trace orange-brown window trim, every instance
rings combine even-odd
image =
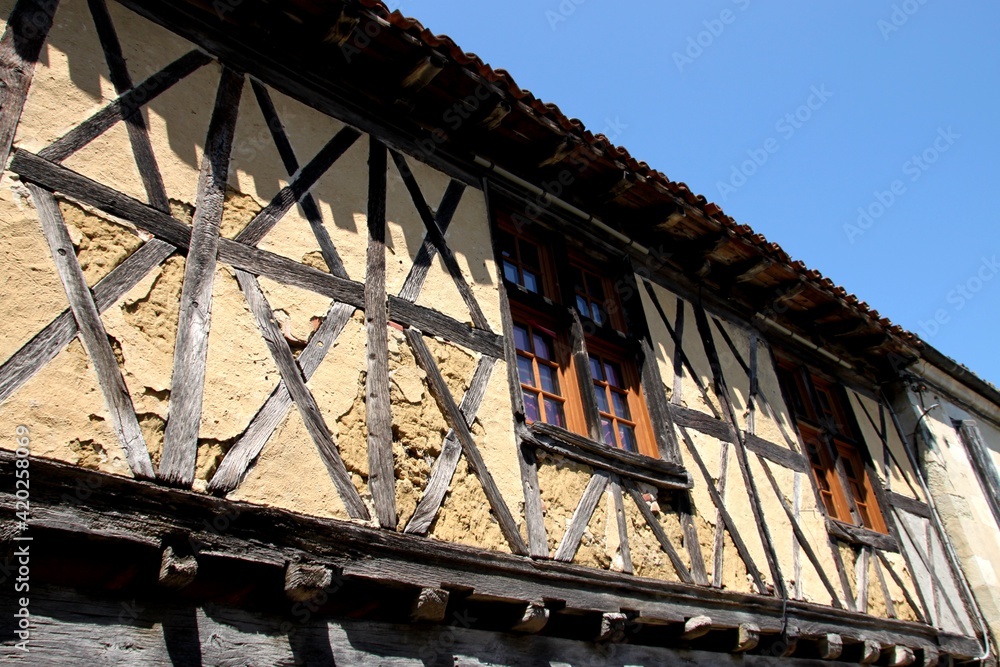
[[[587,345],[595,391],[598,401],[602,436],[606,444],[656,458],[659,454],[641,387],[641,383],[635,362],[630,359],[621,348],[593,337],[587,337]],[[628,443],[628,432],[634,434],[634,443]]]
[[[829,516],[840,521],[883,533],[888,531],[868,474],[860,448],[863,444],[849,415],[843,390],[840,386],[784,359],[778,359],[779,379],[806,448],[806,452],[821,499]],[[846,489],[836,468],[838,458],[842,464],[847,484]],[[856,521],[852,515],[851,500],[859,515]]]

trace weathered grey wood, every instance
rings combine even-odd
[[[65,664],[91,664],[112,667],[198,665],[378,665],[382,667],[419,667],[423,665],[532,665],[569,664],[575,667],[606,667],[610,665],[684,665],[688,667],[768,667],[776,663],[773,655],[731,655],[709,650],[694,651],[636,644],[630,641],[598,643],[531,634],[515,636],[453,624],[418,625],[334,617],[314,612],[304,621],[270,609],[258,614],[227,604],[200,605],[166,597],[134,603],[126,597],[87,597],[67,590],[47,587],[32,595],[32,614],[36,624],[28,653],[15,649],[11,639],[0,646],[0,655],[26,667],[48,667]],[[780,662],[791,667],[848,667],[848,663],[789,658]],[[11,609],[16,602],[13,592],[3,591],[2,603]],[[295,609],[309,611],[309,602]]]
[[[878,618],[808,603],[660,581],[554,561],[534,561],[509,554],[384,531],[353,522],[313,517],[271,507],[231,501],[125,477],[83,469],[74,465],[38,458],[32,460],[32,526],[71,536],[90,535],[98,539],[123,540],[159,548],[164,536],[189,533],[200,557],[236,559],[284,568],[286,562],[304,558],[341,568],[345,577],[439,587],[444,582],[506,600],[554,599],[582,612],[613,612],[631,608],[647,616],[671,619],[710,614],[720,627],[734,627],[743,622],[759,623],[762,632],[779,634],[784,626],[799,627],[805,635],[814,636],[827,632],[862,634],[885,645],[925,646],[938,644],[944,652],[971,658],[978,651],[976,639],[942,632],[925,624]],[[0,520],[13,517],[17,499],[14,493],[15,452],[0,450]],[[65,492],[72,487],[91,490],[85,503]],[[214,528],[219,517],[239,515],[222,530]],[[104,549],[102,558],[119,552]],[[32,612],[39,611],[36,599],[32,600]]]
[[[593,641],[600,642],[619,643],[625,639],[626,624],[628,620],[626,614],[618,612],[602,613],[600,629]]]
[[[306,429],[316,446],[332,481],[350,517],[369,521],[368,510],[357,491],[342,459],[331,431],[326,423],[289,346],[276,321],[274,315],[261,290],[256,277],[237,268],[236,277],[268,348],[281,376],[283,384],[297,407]]]
[[[700,376],[694,368],[684,350],[682,338],[671,324],[662,307],[651,283],[647,280],[643,279],[646,290],[659,316],[675,345],[675,356],[679,350],[681,365],[687,369],[706,403],[717,419],[722,418],[709,396],[708,392]],[[678,296],[678,305],[679,313],[684,309],[684,301]],[[671,405],[673,411],[680,406]],[[678,417],[675,412],[675,419]]]
[[[152,148],[144,118],[140,111],[129,115],[124,120],[132,148],[136,165],[150,204],[157,209],[169,213],[170,207],[168,198]],[[87,0],[105,56],[111,80],[119,96],[133,88],[133,83],[110,15],[104,0]]]
[[[720,419],[693,409],[673,404],[670,409],[677,426],[691,428],[724,442],[729,442],[733,436],[729,423]]]
[[[684,543],[689,555],[691,566],[691,573],[695,583],[701,586],[708,586],[709,582],[701,548],[700,540],[693,517],[691,495],[690,491],[683,494],[678,494],[677,503],[677,515],[684,537]]]
[[[907,667],[914,663],[915,657],[913,650],[904,646],[894,646],[888,649],[888,654],[887,663],[888,667]]]
[[[293,206],[300,202],[313,186],[354,143],[361,134],[351,127],[345,127],[326,143],[311,161],[295,174],[290,183],[281,189],[263,209],[234,237],[235,241],[249,245],[256,246]]]
[[[819,560],[800,525],[798,519],[788,504],[770,468],[765,460],[759,459],[760,464],[769,483],[784,511],[791,525],[796,540],[815,569],[823,584],[831,598],[831,604],[838,609],[842,607],[839,597],[833,585],[827,576],[822,564]]]
[[[737,640],[732,652],[739,653],[750,651],[758,646],[760,639],[760,629],[756,624],[750,623],[741,623],[737,629]]]
[[[418,297],[429,270],[431,264],[438,251],[436,246],[430,238],[425,236],[415,257],[413,265],[410,270],[398,295],[402,299],[415,302]],[[435,221],[442,234],[446,233],[466,187],[462,182],[453,179],[449,183],[438,207],[435,217]]]
[[[742,538],[734,521],[726,508],[724,502],[714,484],[710,473],[689,434],[682,428],[682,435],[690,453],[697,466],[701,470],[706,486],[738,552],[757,588],[762,594],[766,589],[759,571],[752,558]]]
[[[880,550],[876,549],[873,553],[875,554],[902,593],[908,605],[921,622],[925,622],[924,607],[915,602],[902,580],[893,568],[891,564],[886,557]]]
[[[853,545],[865,545],[884,551],[899,552],[899,544],[897,540],[890,536],[860,527],[845,523],[828,517],[826,521],[828,532],[836,538]]]
[[[38,153],[40,157],[57,163],[61,162],[105,132],[118,122],[140,112],[142,106],[152,101],[179,81],[213,60],[206,53],[196,50],[192,50],[122,94],[85,121],[68,132]]]
[[[161,565],[158,577],[158,583],[162,586],[169,588],[180,589],[186,587],[194,581],[197,575],[198,569],[197,559],[192,555],[182,555],[176,552],[172,546],[167,546],[162,553]]]
[[[299,163],[266,87],[256,79],[251,79],[251,85],[280,157],[289,176],[295,175],[299,170]],[[313,231],[319,245],[321,253],[332,275],[348,279],[347,272],[332,240],[323,223],[322,213],[312,194],[308,192],[300,198],[299,203]]]
[[[523,428],[516,428],[516,436],[518,440],[517,453],[524,500],[524,513],[528,537],[529,555],[535,558],[548,558],[549,554],[547,535],[544,520],[538,476],[538,465],[535,448],[526,443],[522,436]]]
[[[584,437],[557,427],[539,422],[535,422],[529,428],[522,431],[522,438],[534,446],[587,464],[593,467],[656,486],[660,488],[675,489],[690,489],[692,484],[690,476],[685,471],[678,471],[674,464],[646,457],[596,443]]]
[[[764,517],[755,480],[747,460],[745,447],[731,400],[728,387],[715,344],[707,314],[703,306],[699,304],[695,308],[696,323],[713,376],[716,393],[723,407],[723,418],[729,422],[736,437],[731,440],[749,498],[749,502],[757,527],[774,587],[782,598],[788,597],[784,580],[779,565],[772,538]]]
[[[450,427],[457,434],[467,461],[480,482],[500,528],[513,552],[522,555],[527,555],[528,548],[520,534],[508,507],[483,460],[470,430],[456,404],[436,364],[419,331],[409,328],[404,332],[419,366],[424,370],[428,381],[428,387],[442,411]]]
[[[988,450],[977,424],[974,420],[963,420],[960,424],[958,430],[961,438],[969,454],[970,461],[996,521],[1000,526],[1000,476]]]
[[[639,492],[632,483],[625,481],[622,486],[630,495],[663,550],[667,555],[676,573],[682,582],[691,584],[695,583],[690,573],[685,565],[657,519]]]
[[[621,554],[623,566],[623,572],[629,574],[633,574],[633,567],[627,525],[627,519],[622,498],[623,492],[621,481],[617,475],[612,475],[610,479],[609,491],[611,494],[615,512],[616,523],[619,540],[619,553]]]
[[[713,576],[712,585],[719,588],[723,585],[724,560],[725,554],[724,534],[725,530],[720,508],[717,512],[715,526],[713,544]],[[730,444],[730,440],[722,440],[720,448],[719,470],[715,486],[722,503],[725,504],[728,475]]]
[[[26,151],[16,150],[10,168],[24,180],[33,182],[132,223],[179,248],[188,248],[192,229],[182,223],[136,200],[63,167],[42,159]],[[357,307],[363,307],[364,284],[329,274],[278,255],[242,244],[222,237],[218,243],[220,260],[259,276],[265,276],[282,283],[312,291]],[[391,320],[417,327],[429,334],[498,358],[503,355],[503,338],[491,332],[475,329],[435,311],[389,295],[389,311]]]
[[[747,371],[749,383],[749,394],[747,410],[747,433],[756,437],[756,415],[757,403],[761,398],[758,374],[758,339],[756,330],[752,330],[749,335],[748,347],[749,351],[749,367]],[[716,327],[723,335],[735,356],[742,361],[741,357],[731,341],[728,332],[716,317],[715,321]]]
[[[639,339],[641,355],[640,364],[640,373],[643,392],[649,412],[660,457],[665,460],[681,463],[680,452],[672,416],[663,389],[663,383],[659,368],[651,342],[649,338],[644,337]]]
[[[411,608],[410,620],[414,622],[421,622],[434,623],[444,621],[446,616],[447,607],[450,595],[447,590],[426,587],[421,589]]]
[[[828,633],[819,638],[817,642],[820,657],[824,660],[834,660],[840,657],[843,650],[843,642],[842,637],[838,634],[832,633]]]
[[[869,558],[870,554],[869,547],[862,547],[857,556],[855,563],[855,578],[857,591],[855,604],[857,610],[861,613],[868,613],[869,564]]]
[[[886,607],[886,613],[889,618],[896,618],[895,605],[893,601],[883,574],[881,564],[877,558],[872,560],[873,565],[881,594]]]
[[[58,6],[58,0],[18,0],[7,19],[7,25],[0,43],[0,170],[6,166],[14,136],[33,76],[34,69]]]
[[[576,508],[564,535],[553,557],[556,561],[572,562],[579,547],[580,541],[601,498],[609,482],[609,475],[597,470],[592,476]]]
[[[334,573],[331,568],[321,564],[293,562],[288,564],[285,572],[284,591],[287,597],[298,602],[308,602],[314,599],[322,592],[330,588],[334,580]]]
[[[866,639],[862,643],[862,650],[860,664],[866,665],[869,664],[873,664],[878,661],[881,656],[882,651],[882,647],[880,643],[874,640]]]
[[[0,366],[0,402],[4,401],[69,344],[79,330],[71,310],[66,309]],[[153,239],[145,243],[97,283],[91,291],[99,313],[108,309],[155,268],[174,252],[175,247],[158,239]]]
[[[430,477],[412,516],[403,532],[422,535],[427,533],[442,504],[461,456],[462,447],[454,430],[449,430],[444,439],[441,451],[432,468]],[[459,405],[459,409],[468,426],[472,427],[488,386],[496,360],[485,355],[480,357],[468,387]]]
[[[244,75],[224,67],[220,81],[214,109],[209,126],[199,180],[198,192],[185,268],[175,346],[168,419],[164,431],[164,440],[158,476],[169,484],[188,486],[194,480],[199,425],[201,416],[212,305],[212,297],[221,223],[231,151]]]
[[[513,625],[510,629],[515,632],[533,634],[541,631],[548,622],[550,614],[549,610],[540,602],[530,602],[526,607],[524,613],[519,622]]]
[[[685,304],[681,298],[677,297],[676,305],[674,346],[673,363],[674,374],[673,389],[671,400],[671,405],[681,405],[683,401],[683,376],[685,367],[683,346],[676,341],[683,341],[683,335],[685,319]],[[650,292],[651,298],[656,295],[651,290]],[[661,310],[661,316],[665,318]]]
[[[683,641],[690,641],[706,635],[712,629],[713,623],[711,618],[705,615],[701,615],[686,619],[684,626],[683,631],[679,638]]]
[[[746,449],[753,452],[766,459],[791,470],[801,473],[810,473],[811,470],[807,461],[804,456],[746,431],[743,436]]]
[[[292,404],[292,398],[283,382],[279,382],[238,440],[226,454],[208,485],[208,490],[213,493],[227,493],[237,488],[259,455],[267,441],[281,423]],[[296,360],[305,380],[309,380],[335,342],[355,311],[353,306],[334,302],[320,325]]]
[[[570,354],[572,358],[578,383],[578,390],[590,438],[593,442],[604,444],[599,408],[597,402],[586,342],[581,320],[575,308],[571,308],[569,312],[571,319],[569,332],[571,349]]]
[[[388,324],[385,268],[386,200],[387,163],[385,146],[372,136],[369,143],[369,169],[367,215],[368,236],[364,298],[365,304],[367,371],[365,387],[365,405],[369,474],[368,483],[379,523],[384,528],[395,530],[397,521],[395,502],[395,479],[392,446],[392,422],[388,360]]]
[[[490,326],[477,301],[453,253],[447,244],[443,230],[439,227],[427,204],[419,185],[403,156],[395,151],[389,151],[393,160],[415,207],[426,229],[426,234],[440,255],[470,314],[473,324],[480,329],[490,330]]]
[[[154,474],[147,447],[137,419],[132,401],[98,310],[85,279],[56,200],[51,193],[33,184],[28,184],[43,231],[83,341],[94,367],[108,410],[112,426],[123,449],[131,471],[136,477],[151,478]]]

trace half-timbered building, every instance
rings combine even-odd
[[[995,389],[941,361],[940,355],[706,200],[517,86],[513,79],[374,0],[0,0],[0,190],[2,314],[0,349],[0,522],[4,542],[2,652],[27,664],[201,665],[382,664],[987,665],[1000,627],[996,593],[998,408]],[[960,470],[970,484],[950,485],[947,470]]]

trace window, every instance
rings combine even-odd
[[[779,381],[805,446],[805,452],[814,476],[819,494],[828,515],[833,519],[883,533],[887,530],[869,478],[861,451],[861,441],[846,409],[846,397],[841,387],[788,361],[779,360],[778,373]]]
[[[498,238],[498,252],[511,310],[518,376],[528,423],[546,423],[589,438],[593,429],[601,434],[600,440],[607,446],[658,458],[659,454],[644,401],[638,369],[627,333],[622,308],[614,289],[615,280],[587,257],[563,252],[557,243],[534,236],[527,230],[517,231],[501,217]],[[573,310],[582,322],[574,335]]]

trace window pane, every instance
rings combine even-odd
[[[542,359],[553,361],[553,357],[551,349],[551,340],[547,337],[537,333],[533,334],[534,351],[536,356]]]
[[[539,256],[537,247],[534,244],[520,239],[519,243],[521,254],[521,261],[524,266],[530,268],[539,269],[540,265]]]
[[[606,418],[602,418],[601,421],[602,431],[605,444],[616,448],[616,443],[612,421]]]
[[[534,387],[535,383],[532,365],[532,361],[525,357],[519,355],[517,358],[518,371],[520,382],[523,384]]]
[[[540,420],[539,408],[538,404],[537,395],[529,392],[524,392],[523,394],[525,406],[525,416],[527,421],[531,422]]]
[[[539,281],[536,275],[527,269],[523,269],[523,281],[521,284],[528,290],[534,293],[540,293]]]
[[[605,388],[600,386],[595,386],[595,391],[598,407],[601,412],[609,413],[610,410]]]
[[[603,311],[599,304],[595,302],[590,303],[591,313],[591,318],[596,324],[600,325],[604,325],[604,320]]]
[[[627,419],[631,419],[631,417],[627,402],[627,397],[624,395],[617,392],[612,392],[611,395],[614,408],[614,415]]]
[[[514,283],[520,283],[517,266],[510,262],[505,260],[504,260],[503,264],[504,278],[508,281]]]
[[[577,267],[572,267],[574,284],[574,291],[586,293],[584,284],[582,271]]]
[[[632,427],[619,423],[618,428],[619,437],[622,445],[622,448],[632,452],[637,452],[637,446],[634,431]]]
[[[531,352],[530,341],[528,331],[525,327],[515,324],[513,328],[514,332],[515,347],[519,350]]]
[[[539,364],[538,368],[541,387],[544,391],[555,394],[560,394],[558,378],[556,369],[552,367],[543,364]]]
[[[544,401],[546,416],[545,421],[550,424],[556,425],[561,427],[565,427],[565,421],[563,413],[563,407],[561,402],[545,397]]]
[[[589,304],[587,300],[582,296],[578,294],[576,297],[576,305],[577,309],[581,315],[585,317],[589,317]]]
[[[592,376],[595,381],[604,381],[604,376],[602,367],[600,362],[595,356],[590,356],[590,364]]]
[[[606,362],[604,365],[606,375],[606,379],[608,383],[616,387],[622,387],[624,386],[621,380],[621,374],[620,369],[617,364]]]

